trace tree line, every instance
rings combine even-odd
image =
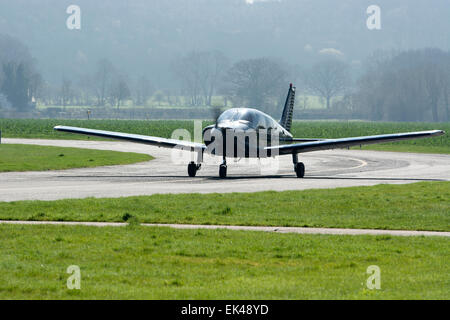
[[[150,100],[158,105],[163,103],[168,105],[200,107],[207,106],[225,107],[236,106],[255,107],[275,116],[279,116],[289,83],[294,81],[297,86],[297,108],[308,108],[308,99],[312,96],[319,97],[325,112],[335,113],[339,112],[368,120],[401,121],[449,121],[450,83],[450,53],[439,49],[431,48],[398,52],[375,52],[357,70],[338,55],[326,55],[311,66],[291,65],[277,58],[265,57],[243,59],[232,63],[222,51],[193,51],[174,60],[167,69],[175,80],[170,88],[161,88],[144,74],[132,78],[106,59],[99,60],[91,73],[77,76],[62,74],[60,83],[52,84],[44,80],[37,70],[36,63],[26,47],[16,39],[0,34],[0,108],[24,112],[33,110],[37,103],[49,106],[81,106],[111,108],[119,108],[125,104],[136,106],[148,106]],[[213,99],[220,96],[220,102]]]

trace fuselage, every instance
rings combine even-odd
[[[270,116],[258,110],[250,108],[232,108],[222,113],[218,118],[216,124],[203,128],[203,134],[204,142],[207,147],[206,152],[216,155],[225,155],[228,157],[243,158],[261,158],[275,156],[264,148],[271,145],[277,145],[288,142],[292,139],[292,135],[275,120]]]

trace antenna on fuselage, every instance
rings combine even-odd
[[[291,82],[289,89],[285,104],[280,122],[280,125],[288,131],[290,132],[292,123],[293,111],[295,103],[295,88]]]

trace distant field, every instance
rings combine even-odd
[[[165,108],[169,109],[176,108],[178,109],[183,108],[193,108],[189,104],[189,99],[178,95],[178,104],[173,103],[177,98],[176,96],[170,96],[171,103],[168,103],[166,95],[163,100],[159,102],[152,98],[148,99],[146,105],[134,105],[132,100],[124,101],[119,109],[138,108]],[[309,95],[298,95],[295,108],[297,110],[301,110],[322,109],[326,108],[325,101],[324,99],[317,96]],[[68,109],[92,109],[92,107],[86,106],[70,105],[65,107],[61,105],[42,105],[37,105],[37,109],[43,110],[51,108]],[[223,96],[212,96],[212,106],[225,106],[225,100]],[[232,107],[233,105],[231,100],[227,100],[227,106]],[[335,97],[332,102],[340,101],[341,97]],[[209,106],[197,106],[204,108],[209,108]]]
[[[80,140],[97,139],[84,136],[58,132],[52,129],[57,125],[62,125],[83,127],[113,131],[119,131],[140,134],[165,137],[169,137],[173,131],[179,128],[184,128],[192,132],[194,127],[193,121],[171,120],[154,121],[126,120],[69,120],[47,119],[0,119],[0,130],[2,130],[2,136],[6,138],[31,138],[54,139],[76,139]]]
[[[295,137],[338,138],[403,132],[431,130],[437,129],[446,131],[445,135],[437,137],[379,144],[361,147],[364,149],[390,151],[410,152],[450,154],[450,122],[442,123],[419,123],[415,122],[411,123],[403,122],[377,122],[355,121],[295,121],[293,125],[292,132]]]
[[[143,154],[99,150],[72,148],[54,147],[27,145],[0,144],[0,172],[23,171],[36,171],[57,170],[86,167],[92,167],[108,165],[115,165],[128,164],[151,160],[150,156]]]
[[[438,129],[445,130],[448,134],[438,137],[397,142],[364,147],[368,149],[394,151],[423,152],[450,154],[450,122],[442,123],[405,123],[350,121],[294,121],[292,132],[295,137],[318,138],[334,138],[402,132]],[[174,129],[185,128],[193,134],[194,124],[193,120],[170,120],[150,121],[128,120],[64,120],[46,119],[30,120],[0,119],[0,127],[3,137],[20,138],[67,139],[91,139],[88,137],[56,132],[52,129],[56,125],[65,125],[126,132],[165,137],[170,137]],[[212,121],[203,121],[203,126],[210,125]]]
[[[448,239],[433,237],[348,236],[277,234],[245,231],[207,230],[179,230],[133,226],[122,227],[34,226],[0,225],[0,299],[449,299],[450,268]],[[380,267],[381,290],[370,290],[365,286],[369,275],[365,272],[371,264]],[[66,271],[70,265],[79,265],[81,275],[80,290],[69,290],[66,285],[69,275]]]
[[[274,191],[251,193],[205,194],[172,194],[104,199],[91,198],[50,201],[32,201],[0,202],[0,220],[88,221],[123,221],[132,216],[141,222],[154,223],[209,224],[238,225],[315,227],[356,228],[450,231],[450,182],[423,182],[404,185],[385,185],[317,190],[290,191],[278,192]]]

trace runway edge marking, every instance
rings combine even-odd
[[[216,225],[203,225],[181,224],[152,224],[142,223],[141,226],[152,227],[167,227],[175,229],[206,229],[215,230],[219,229],[223,230],[246,231],[257,231],[283,233],[310,234],[343,235],[380,235],[403,236],[431,236],[450,237],[450,232],[438,231],[395,230],[367,229],[324,228],[292,227],[262,226],[238,226]],[[54,225],[77,226],[108,227],[122,227],[128,225],[128,223],[114,222],[80,222],[72,221],[68,222],[58,221],[28,221],[6,220],[0,220],[0,224],[21,225]]]

